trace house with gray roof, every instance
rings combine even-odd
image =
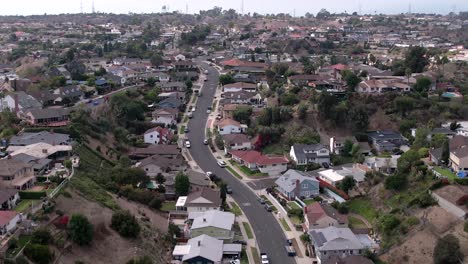
[[[53,145],[71,145],[71,140],[68,134],[56,133],[54,132],[44,131],[34,133],[26,132],[16,136],[14,136],[10,139],[9,146],[25,146],[42,142],[47,143]]]
[[[203,173],[193,170],[189,169],[186,173],[189,178],[190,186],[190,190],[196,192],[194,191],[199,191],[203,189],[203,188],[210,187],[211,183],[211,180]]]
[[[36,108],[40,108],[43,106],[42,105],[37,99],[30,95],[22,91],[18,91],[18,92],[13,93],[6,96],[3,100],[4,101],[2,104],[3,108],[9,109],[11,111],[19,113],[23,113],[27,111],[29,109]]]
[[[187,169],[187,165],[184,159],[173,159],[166,157],[158,155],[153,155],[142,160],[136,164],[136,167],[140,168],[145,171],[146,175],[150,177],[156,177],[159,173],[164,174],[175,171],[183,171]]]
[[[193,192],[188,195],[186,201],[184,205],[189,213],[192,212],[201,212],[211,210],[220,210],[222,202],[219,191],[209,188],[204,188],[199,191]]]
[[[305,172],[300,171],[296,170],[290,169],[275,181],[277,188],[281,195],[290,200],[302,197],[311,197],[319,195],[319,181],[312,176]]]
[[[337,256],[343,258],[352,255],[361,255],[367,247],[362,244],[359,238],[348,228],[339,228],[334,226],[330,226],[322,229],[312,229],[309,233],[311,240],[313,251],[320,263],[324,262],[333,256]]]
[[[390,152],[401,147],[403,145],[407,144],[406,139],[399,133],[395,131],[391,130],[385,130],[381,131],[372,131],[367,133],[368,138],[370,143],[373,147],[373,148],[379,152]]]
[[[27,121],[31,124],[37,126],[64,126],[68,124],[70,117],[70,110],[66,108],[47,108],[43,109],[39,108],[32,109],[28,109],[25,115]]]
[[[319,164],[326,163],[330,163],[330,152],[327,146],[320,143],[311,145],[299,144],[295,144],[291,147],[290,152],[290,156],[293,161],[298,165],[307,165],[313,163]]]
[[[225,241],[231,241],[234,237],[234,233],[232,229],[235,220],[235,216],[233,213],[216,210],[209,210],[197,215],[193,220],[191,227],[188,223],[187,227],[189,228],[188,232],[190,237],[196,237],[205,234],[218,239]]]
[[[180,261],[184,263],[193,264],[219,264],[223,263],[223,256],[233,258],[231,257],[235,256],[239,257],[242,250],[242,244],[226,244],[221,240],[211,237],[207,235],[201,235],[194,238],[189,239],[185,245],[176,245],[172,253],[174,259]]]
[[[18,190],[14,189],[1,189],[0,192],[0,210],[13,210],[16,206],[20,199]]]

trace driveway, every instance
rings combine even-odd
[[[202,96],[198,98],[196,110],[193,117],[188,124],[191,131],[185,135],[190,139],[191,143],[190,154],[202,170],[207,171],[212,171],[226,182],[233,190],[232,197],[240,206],[249,220],[257,239],[258,244],[260,248],[258,252],[263,252],[267,253],[270,259],[270,263],[286,264],[295,263],[294,259],[287,256],[284,246],[285,245],[286,237],[278,223],[272,214],[267,212],[257,200],[257,197],[251,189],[224,169],[219,167],[208,146],[203,144],[208,114],[206,112],[207,108],[212,105],[213,97],[215,93],[217,86],[219,74],[216,70],[205,63],[199,61],[199,64],[203,70],[208,70],[207,80],[202,89]]]

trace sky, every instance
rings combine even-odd
[[[244,0],[244,13],[255,12],[262,14],[271,13],[287,13],[298,16],[304,15],[307,12],[316,14],[322,7],[332,12],[346,12],[351,13],[355,11],[365,14],[381,13],[392,14],[408,12],[410,5],[412,13],[438,13],[445,14],[451,12],[468,11],[468,0],[285,0]],[[96,11],[110,13],[142,13],[161,12],[163,5],[169,6],[169,11],[179,11],[185,13],[188,6],[188,13],[197,13],[201,10],[209,9],[215,6],[219,6],[225,9],[233,8],[240,13],[242,0],[94,0],[94,7]],[[12,1],[4,0],[0,0],[3,2],[0,11],[0,15],[23,15],[42,14],[79,13],[82,7],[84,12],[92,12],[93,0],[16,0]]]

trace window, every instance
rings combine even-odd
[[[308,184],[306,183],[304,183],[300,186],[303,188],[308,188]]]
[[[153,135],[150,135],[150,138],[153,138]]]

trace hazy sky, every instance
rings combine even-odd
[[[444,14],[453,11],[457,12],[462,11],[468,11],[468,0],[244,0],[244,12],[255,12],[263,14],[268,13],[289,13],[292,15],[294,10],[297,17],[308,12],[315,14],[323,7],[333,12],[342,12],[346,11],[350,13],[358,11],[360,6],[362,13],[396,13],[407,12],[411,3],[411,12],[430,13],[440,13]],[[171,11],[177,11],[185,12],[187,4],[189,13],[194,13],[203,10],[209,9],[215,6],[220,6],[224,9],[232,8],[240,12],[242,0],[94,0],[95,10],[100,12],[127,13],[131,12],[140,13],[160,12],[163,5],[168,5]],[[84,12],[91,12],[92,8],[92,0],[2,0],[0,11],[0,15],[27,15],[36,14],[79,13],[81,2],[83,7]]]

